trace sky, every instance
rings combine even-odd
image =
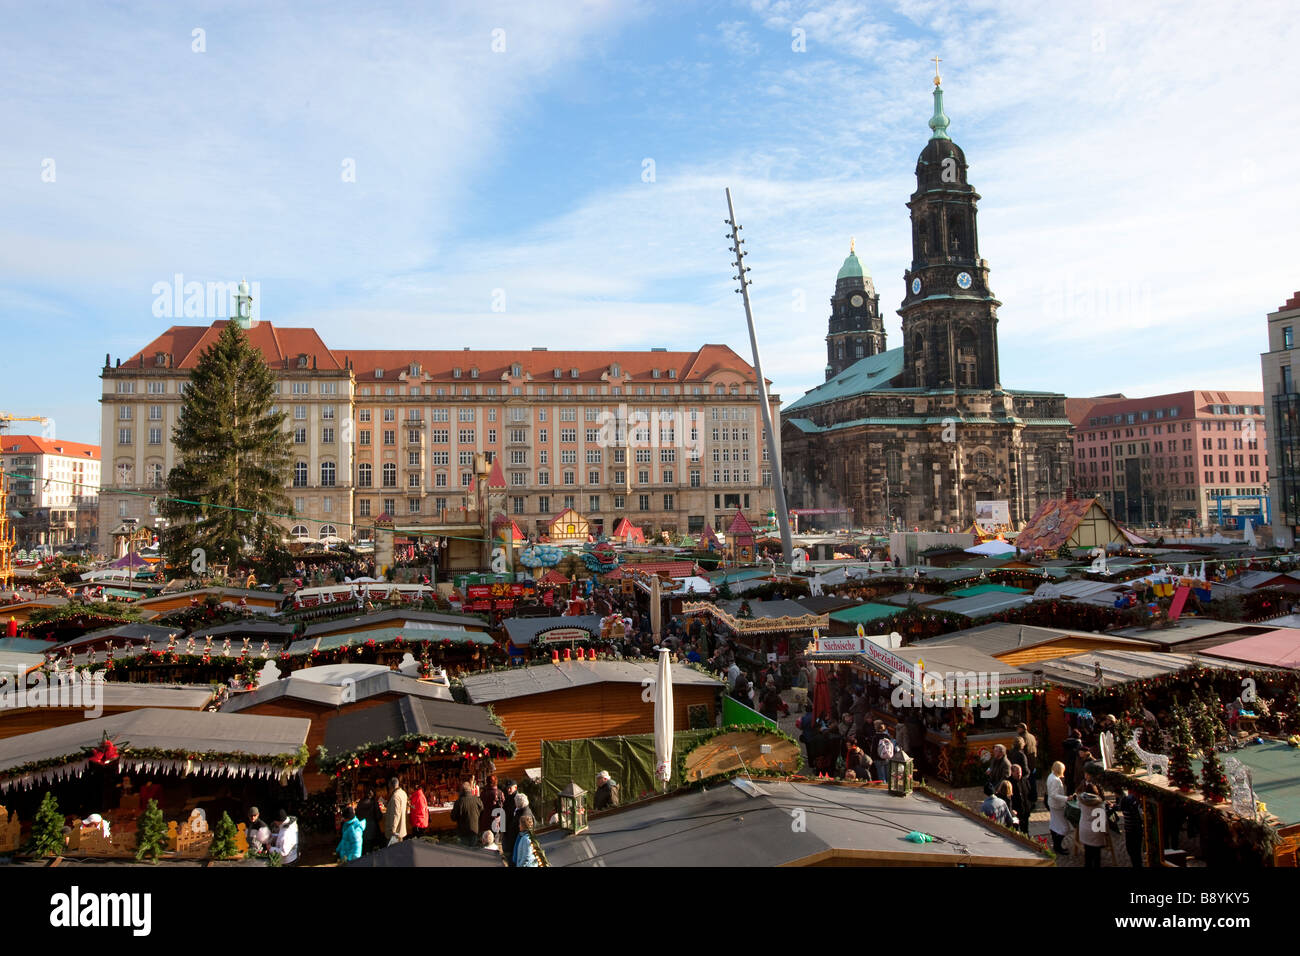
[[[950,135],[964,150],[979,194],[980,245],[1000,307],[1001,384],[1081,395],[1150,395],[1192,388],[1260,390],[1267,317],[1300,288],[1295,226],[1300,217],[1294,155],[1300,128],[1292,52],[1300,46],[1300,26],[1287,4],[1203,2],[1100,3],[769,1],[525,3],[120,3],[8,8],[0,53],[0,412],[52,417],[58,438],[99,442],[99,374],[106,353],[125,359],[173,324],[207,324],[226,315],[159,316],[174,282],[256,282],[259,318],[281,326],[314,326],[331,348],[694,348],[717,341],[751,357],[728,249],[724,187],[731,186],[746,243],[764,371],[785,404],[823,380],[829,298],[851,237],[880,294],[890,348],[902,344],[898,309],[911,250],[907,203],[931,113],[933,56],[939,55]]]

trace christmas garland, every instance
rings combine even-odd
[[[479,739],[460,736],[432,737],[421,734],[406,734],[379,742],[368,743],[348,751],[332,756],[323,745],[317,747],[318,765],[323,773],[332,773],[337,778],[347,769],[382,765],[385,760],[404,759],[416,764],[438,756],[458,756],[466,760],[516,756],[515,743],[488,744]]]
[[[117,749],[116,759],[121,767],[132,761],[160,761],[265,765],[283,770],[297,770],[306,765],[309,755],[307,747],[303,744],[294,754],[253,754],[240,751],[222,751],[200,752],[181,749],[147,748],[133,748],[127,743]],[[0,771],[0,779],[10,779],[84,761],[89,762],[101,745],[82,747],[78,753],[34,761]]]

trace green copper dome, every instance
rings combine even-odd
[[[943,113],[943,92],[936,77],[936,85],[933,92],[934,104],[934,113],[928,124],[932,130],[932,139],[950,139],[946,131],[949,124],[949,118]]]
[[[837,275],[837,280],[848,278],[865,278],[869,275],[863,267],[856,255],[855,251],[851,251],[841,267]]]

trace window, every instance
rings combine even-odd
[[[358,517],[371,517],[371,503],[370,499],[359,499],[357,503],[358,507]]]
[[[358,466],[358,486],[367,488],[372,486],[373,471],[371,463],[360,463]]]
[[[524,472],[512,472],[510,476],[510,484],[513,486],[523,486],[527,484],[527,474]]]
[[[596,443],[599,441],[600,429],[585,429],[585,441],[588,443]]]
[[[116,381],[116,394],[134,394],[134,382],[130,381]]]
[[[547,443],[549,440],[548,433],[548,429],[542,428],[544,429],[539,429],[538,436],[538,441],[543,444]]]
[[[571,486],[575,484],[575,475],[573,471],[565,471],[563,474],[563,484],[567,486]]]
[[[690,473],[690,487],[695,488],[701,487],[701,473],[697,470],[692,470]]]
[[[125,428],[119,428],[118,444],[123,445],[132,444],[132,432],[131,428],[127,427]]]
[[[646,494],[638,495],[638,510],[643,511],[650,511],[650,495]]]
[[[665,494],[663,497],[663,510],[668,511],[674,510],[674,494]]]
[[[473,482],[473,474],[470,472],[463,472],[460,476],[460,483],[462,487],[469,488]]]
[[[306,461],[299,461],[295,463],[294,470],[293,487],[307,487],[308,483],[308,467]]]
[[[148,482],[150,487],[159,488],[163,487],[163,465],[156,463],[148,465]]]
[[[430,433],[430,440],[432,444],[449,444],[449,429],[432,429]]]
[[[662,473],[662,483],[666,484],[670,484],[674,483],[674,469],[664,469]]]
[[[397,467],[395,463],[389,462],[382,465],[382,486],[388,488],[393,488],[397,486]]]
[[[148,436],[148,443],[152,445],[160,445],[162,442],[162,429],[155,427],[149,429]]]
[[[538,500],[539,502],[538,507],[540,512],[547,513],[550,511],[550,503],[549,496],[540,496]]]
[[[130,421],[133,417],[133,413],[132,406],[124,405],[119,407],[118,418],[119,421]]]
[[[572,428],[567,428],[565,429],[561,429],[560,436],[560,441],[563,443],[576,443],[576,429]]]
[[[306,395],[310,393],[310,383],[296,381],[291,383],[291,393],[295,395]]]
[[[650,474],[649,470],[638,470],[638,484],[646,484],[650,483]]]
[[[560,408],[559,421],[564,422],[572,422],[576,421],[576,409],[572,408]]]
[[[577,455],[576,450],[562,450],[560,453],[560,464],[577,464]]]
[[[538,451],[538,463],[544,465],[549,464],[549,451],[543,448]]]
[[[358,443],[362,446],[371,446],[371,430],[364,430],[359,432],[359,438]]]
[[[526,443],[526,430],[522,429],[511,429],[509,432],[509,441],[513,444],[522,444]]]
[[[396,410],[391,408],[385,408],[382,413],[382,420],[385,422],[396,422]]]
[[[614,495],[614,510],[623,510],[625,507],[625,496],[621,495]]]
[[[445,408],[433,408],[431,411],[431,421],[436,422],[445,422],[449,421],[449,409]]]
[[[320,467],[321,473],[321,487],[331,487],[335,486],[336,465],[332,462],[323,462]]]
[[[537,483],[540,485],[548,485],[550,480],[548,471],[542,470],[537,473]]]
[[[419,489],[421,482],[421,476],[419,472],[412,472],[408,474],[408,488],[413,489]]]
[[[322,443],[335,443],[335,429],[332,427],[322,427]]]
[[[496,429],[488,429],[487,434],[487,444],[497,444],[497,433]]]

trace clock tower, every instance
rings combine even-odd
[[[976,209],[979,196],[967,180],[967,164],[963,152],[946,133],[950,121],[943,111],[943,92],[936,72],[933,115],[928,124],[933,132],[916,165],[917,188],[907,204],[911,215],[913,255],[911,266],[905,273],[905,297],[899,312],[903,322],[904,387],[999,390],[996,301],[988,287],[988,263],[979,257]]]
[[[879,298],[870,275],[863,267],[857,257],[851,240],[850,251],[837,276],[835,292],[831,300],[831,313],[827,338],[827,356],[826,377],[828,381],[859,360],[885,351],[885,332],[879,310]]]

